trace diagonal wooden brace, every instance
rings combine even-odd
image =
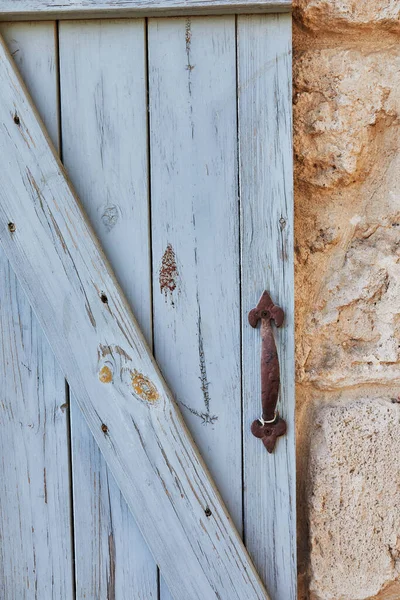
[[[123,295],[77,200],[3,43],[0,38],[0,242],[26,293],[94,436],[158,564],[174,597],[178,600],[244,600],[264,600],[268,597],[201,459]]]

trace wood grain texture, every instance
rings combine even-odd
[[[293,600],[297,598],[296,587],[295,451],[294,444],[294,319],[292,140],[291,109],[291,15],[276,16],[246,16],[238,17],[239,125],[242,268],[244,436],[244,468],[245,536],[246,544],[273,600]],[[250,434],[250,423],[261,415],[260,388],[260,332],[249,326],[246,314],[255,306],[264,289],[269,291],[274,302],[285,310],[285,324],[275,332],[281,368],[281,392],[277,407],[288,425],[287,435],[279,439],[274,454],[269,455],[260,440]]]
[[[20,600],[41,598],[73,600],[72,546],[70,516],[68,417],[65,380],[27,300],[2,250],[0,254],[0,399],[0,597],[4,600]],[[22,24],[2,24],[0,30],[28,86],[55,144],[58,140],[55,23]],[[7,162],[3,153],[2,161]]]
[[[0,242],[29,299],[97,442],[164,575],[168,586],[176,600],[212,598],[250,600],[268,597],[213,485],[124,297],[54,153],[9,57],[2,44],[0,55],[0,73],[2,81],[0,97],[0,150],[5,159],[0,168]]]
[[[107,466],[91,433],[74,398],[71,398],[71,426],[73,459],[75,550],[76,597],[101,600],[133,598],[139,600],[156,600],[158,596],[158,578],[157,567],[117,485]]]
[[[36,106],[54,146],[58,149],[59,145],[58,92],[57,75],[56,23],[34,23],[0,23],[0,32],[3,36],[8,48]]]
[[[153,19],[149,21],[149,71],[153,276],[154,320],[154,349],[156,359],[183,410],[185,420],[238,529],[242,530],[241,399],[240,354],[239,214],[237,180],[236,67],[235,17],[228,16],[209,18]]]
[[[127,21],[78,21],[59,23],[60,71],[63,160],[88,216],[147,339],[151,342],[151,299],[147,154],[147,109],[145,55],[145,24],[143,20]],[[81,413],[72,397],[71,426],[73,465],[76,572],[77,597],[102,599],[115,598],[156,599],[158,594],[158,574],[156,565]]]
[[[249,13],[290,12],[293,0],[58,0],[54,2],[50,0],[2,0],[0,7],[0,20],[42,19],[101,18],[124,17],[163,16],[222,14]]]

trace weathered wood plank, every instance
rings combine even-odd
[[[236,51],[235,18],[228,16],[209,18],[153,19],[148,22],[149,72],[153,274],[154,320],[154,343],[155,357],[182,407],[186,422],[238,529],[242,530],[242,489],[240,345],[239,228],[237,156],[236,93]]]
[[[0,23],[0,32],[3,36],[8,48],[36,106],[54,146],[58,149],[59,145],[59,133],[57,77],[56,36],[56,23]]]
[[[70,513],[68,417],[65,380],[27,300],[2,250],[0,254],[0,353],[0,453],[1,459],[0,482],[0,597],[4,600],[26,600],[36,598],[62,598],[66,600],[73,598],[73,579]],[[58,141],[56,52],[54,23],[32,24],[1,24],[0,29],[47,125],[54,143]],[[2,161],[6,163],[6,155],[2,154]]]
[[[157,567],[117,485],[107,466],[103,457],[99,458],[99,450],[74,398],[71,398],[71,422],[73,461],[75,548],[76,599],[83,598],[101,600],[133,598],[139,600],[158,600],[158,576]]]
[[[59,27],[62,142],[63,160],[92,225],[99,238],[147,340],[151,342],[151,281],[147,156],[147,112],[145,51],[145,24],[144,20],[120,21],[82,21],[62,22]],[[74,495],[76,580],[77,597],[102,599],[115,598],[156,599],[158,594],[158,574],[156,565],[81,413],[72,397],[71,419]]]
[[[239,115],[240,188],[242,215],[241,227],[242,245],[243,374],[244,412],[244,469],[245,535],[246,544],[274,600],[296,600],[295,456],[294,443],[294,343],[293,220],[292,148],[291,105],[291,15],[242,17],[238,18]],[[288,434],[279,439],[275,452],[269,456],[261,442],[250,434],[251,421],[260,416],[260,333],[248,325],[247,314],[256,304],[264,289],[269,290],[273,299],[285,312],[284,326],[275,331],[281,366],[281,392],[278,407],[288,426]]]
[[[190,15],[250,13],[287,12],[291,10],[292,0],[59,0],[55,3],[51,0],[2,0],[0,7],[0,20],[33,19],[111,18],[117,17],[169,16]]]
[[[162,378],[125,299],[66,179],[61,165],[54,155],[3,45],[0,52],[0,73],[2,81],[0,96],[0,150],[5,159],[0,168],[0,241],[36,313],[96,440],[153,553],[176,600],[212,598],[250,600],[268,597],[212,483],[171,396]]]

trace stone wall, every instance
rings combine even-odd
[[[400,600],[400,223],[400,0],[296,0],[294,14],[294,88],[297,324],[299,581],[301,600]]]

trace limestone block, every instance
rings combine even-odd
[[[379,129],[379,125],[386,121],[387,126],[392,126],[400,114],[400,54],[399,50],[380,53],[373,52],[365,53],[355,50],[328,48],[306,51],[296,57],[294,69],[295,94],[294,123],[295,170],[297,179],[327,189],[362,182],[371,171],[377,156],[382,150],[380,144],[373,144]]]
[[[310,269],[309,278],[314,273],[313,287],[317,288],[313,303],[309,304],[304,319],[299,319],[302,329],[300,337],[302,350],[298,355],[298,378],[300,382],[311,382],[320,389],[334,389],[341,386],[352,386],[364,383],[400,385],[400,194],[398,190],[400,167],[400,152],[389,160],[386,156],[387,167],[376,183],[373,192],[368,191],[367,201],[353,211],[343,212],[342,220],[337,214],[334,231],[342,230],[339,242],[324,229],[324,235],[315,232],[314,246],[319,243],[327,248],[327,254],[310,250],[301,269]],[[323,271],[318,269],[318,263],[322,266],[322,256],[325,261]],[[334,239],[335,245],[329,245],[329,239]]]
[[[377,27],[393,31],[400,31],[400,4],[398,0],[295,0],[296,18],[311,30],[332,29],[336,31],[342,31],[350,28],[369,29]]]
[[[400,405],[388,399],[353,399],[346,404],[339,403],[321,406],[316,412],[316,418],[312,433],[309,466],[309,496],[308,501],[310,536],[310,591],[312,600],[362,600],[373,598],[383,589],[382,598],[397,598],[393,584],[400,576],[400,478],[399,467],[400,445]]]

